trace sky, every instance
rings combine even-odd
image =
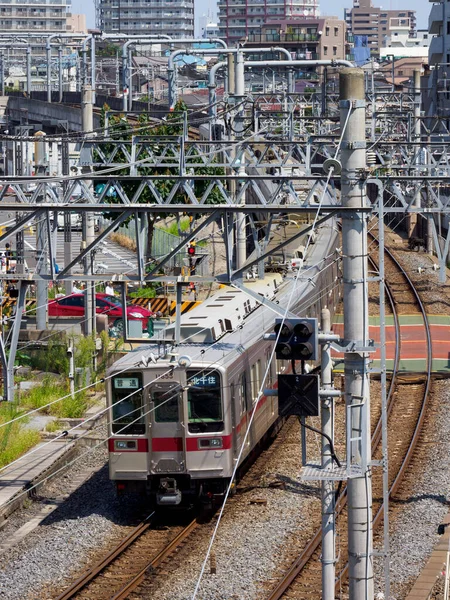
[[[402,9],[417,10],[417,29],[427,29],[428,25],[428,18],[432,5],[428,0],[373,0],[373,4],[387,9]],[[320,10],[322,15],[335,15],[343,19],[345,7],[351,8],[353,4],[353,0],[320,0]],[[86,14],[88,28],[93,28],[95,24],[94,0],[72,0],[72,11],[75,13],[82,13]],[[207,15],[212,9],[215,0],[195,0],[196,26],[196,32],[198,33],[198,19],[203,15]]]

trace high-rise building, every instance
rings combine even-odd
[[[381,48],[385,39],[391,35],[391,30],[400,27],[398,26],[407,27],[411,36],[413,36],[416,28],[416,11],[407,9],[395,10],[388,10],[373,6],[372,0],[353,0],[353,9],[345,9],[345,18],[349,31],[354,37],[359,36],[367,36],[368,44],[372,55],[378,57]]]
[[[27,0],[19,3],[15,2],[0,0],[0,33],[11,33],[14,35],[27,32],[34,33],[44,32],[44,36],[54,33],[62,33],[67,31],[67,19],[71,14],[71,0]]]
[[[140,35],[151,35],[164,34],[176,38],[194,37],[194,0],[97,0],[97,26],[106,33],[120,33]]]
[[[254,35],[258,35],[262,25],[270,20],[294,20],[298,18],[315,17],[319,16],[319,0],[278,0],[231,0],[219,0],[218,6],[219,10],[219,23],[220,37],[230,44]]]
[[[429,53],[429,64],[432,66],[444,63],[450,63],[450,3],[443,0],[434,0],[429,17],[428,26],[429,33],[435,35],[430,44]]]

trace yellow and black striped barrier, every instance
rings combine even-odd
[[[181,314],[184,314],[188,312],[197,306],[201,304],[201,302],[197,301],[184,301],[181,305]],[[169,316],[174,316],[176,313],[176,301],[172,301],[170,305],[169,312]]]

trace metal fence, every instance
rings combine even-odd
[[[180,237],[172,234],[156,226],[154,230],[152,244],[152,257],[158,261],[168,255],[181,241]],[[165,267],[166,273],[177,275],[188,275],[189,258],[186,251],[180,251],[172,257]],[[197,248],[196,257],[196,275],[205,276],[209,274],[209,266],[206,249]],[[127,225],[121,226],[116,231],[134,241],[136,240],[136,224],[133,220]],[[109,224],[109,222],[104,223]]]

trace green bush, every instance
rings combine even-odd
[[[36,430],[24,428],[25,419],[14,422],[0,428],[0,468],[17,459],[40,441],[40,433]],[[0,424],[5,423],[18,416],[22,413],[18,408],[17,404],[6,402],[0,404]]]
[[[43,371],[56,373],[67,376],[69,372],[69,362],[66,350],[67,346],[61,339],[50,339],[50,340],[46,349],[34,349],[30,350],[30,366],[34,369]]]
[[[151,285],[144,287],[140,288],[136,291],[130,293],[130,297],[133,298],[146,298],[151,299],[156,297],[156,291],[155,286]]]

